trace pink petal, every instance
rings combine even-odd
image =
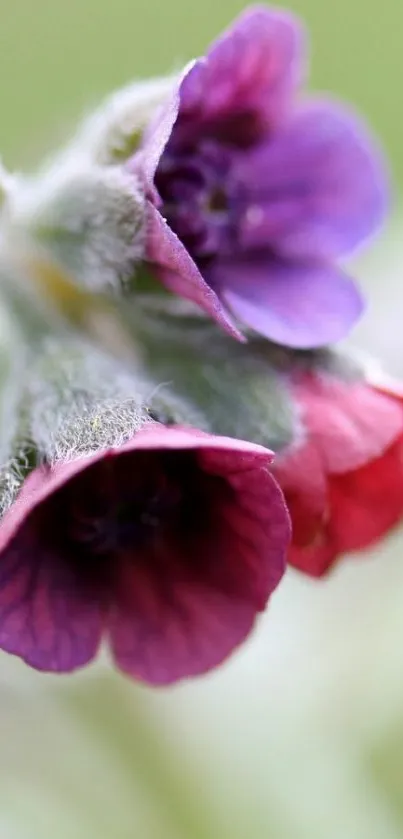
[[[206,283],[191,257],[176,235],[171,229],[156,208],[148,201],[147,256],[161,282],[172,292],[198,305],[212,317],[221,327],[238,340],[243,341],[243,337],[220,302],[215,292]]]
[[[384,453],[390,444],[403,433],[403,403],[369,386],[366,382],[344,381],[330,375],[318,373],[314,375],[306,375],[294,381],[293,392],[301,411],[301,420],[309,437],[311,444],[316,450],[327,473],[340,474],[360,467]]]
[[[325,575],[330,568],[335,562],[338,557],[338,550],[334,543],[326,538],[325,532],[321,531],[317,535],[316,539],[311,545],[304,547],[294,544],[291,545],[288,558],[290,565],[302,572],[312,577],[319,578]]]
[[[289,506],[289,496],[301,496],[304,500],[304,506],[316,518],[318,514],[322,513],[326,505],[327,485],[327,477],[322,457],[315,444],[311,439],[309,433],[305,430],[301,441],[290,446],[277,454],[273,463],[272,470],[285,494],[288,506]]]
[[[374,545],[403,519],[403,492],[402,439],[400,438],[383,455],[358,469],[331,476],[329,480],[328,510],[327,515],[311,544],[302,546],[293,542],[289,552],[289,562],[304,573],[317,577],[323,576],[338,559],[351,552],[364,550]]]
[[[159,108],[155,117],[144,134],[142,149],[133,156],[128,165],[130,170],[139,173],[141,178],[147,189],[155,197],[153,184],[154,176],[162,154],[169,139],[175,122],[177,118],[180,100],[179,95],[180,78],[178,82],[165,104]]]
[[[403,472],[402,463],[403,445],[402,436],[384,454],[351,473],[332,476],[329,487],[329,501],[332,512],[330,530],[333,541],[340,553],[365,549],[380,540],[403,518]]]

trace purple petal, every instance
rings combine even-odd
[[[0,648],[22,658],[33,667],[46,671],[69,672],[91,661],[96,654],[100,641],[103,623],[100,605],[80,590],[72,566],[65,562],[55,535],[58,526],[54,504],[54,495],[73,470],[68,469],[56,474],[42,468],[35,471],[26,481],[15,504],[5,516],[0,528]]]
[[[160,280],[170,291],[198,305],[212,317],[221,327],[238,340],[243,341],[243,336],[235,326],[227,312],[220,302],[215,292],[207,285],[194,262],[185,248],[158,211],[152,204],[148,201],[147,259],[153,266]]]
[[[262,258],[258,260],[223,264],[218,264],[212,268],[208,277],[224,301],[239,320],[274,342],[298,348],[311,348],[331,343],[344,337],[362,313],[363,303],[360,293],[350,279],[330,266],[317,264],[289,264]]]
[[[115,593],[115,605],[110,625],[112,651],[119,667],[133,676],[151,684],[168,684],[182,678],[201,674],[221,663],[247,636],[284,571],[285,555],[289,540],[289,521],[282,494],[266,467],[267,455],[233,449],[233,441],[221,441],[222,449],[216,449],[210,438],[203,438],[198,457],[203,474],[205,495],[199,509],[194,511],[195,527],[183,534],[174,533],[162,543],[151,544],[134,563],[129,556],[124,559]]]
[[[128,164],[129,170],[139,174],[146,188],[156,201],[158,200],[153,184],[154,176],[162,154],[169,139],[178,114],[179,104],[180,77],[177,83],[165,104],[161,106],[145,133],[141,150],[134,155]],[[186,68],[184,73],[189,72]]]
[[[236,176],[240,183],[247,183],[250,190],[250,204],[246,208],[240,231],[241,243],[244,247],[255,248],[273,245],[277,252],[287,257],[333,257],[348,252],[374,232],[381,221],[386,209],[386,178],[380,155],[363,125],[347,111],[329,103],[317,102],[301,108],[289,122],[268,139],[266,143],[243,155],[239,160]]]
[[[291,95],[300,82],[302,73],[302,34],[300,24],[291,14],[270,10],[263,6],[246,10],[236,21],[212,46],[206,58],[200,59],[184,78],[180,92],[180,116],[192,121],[206,123],[247,112],[259,111],[268,121],[277,120],[289,103]]]

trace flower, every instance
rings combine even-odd
[[[280,344],[304,348],[327,344],[344,336],[361,313],[363,302],[354,284],[336,265],[337,258],[346,255],[376,229],[385,209],[384,178],[379,158],[358,119],[345,109],[324,99],[297,99],[303,74],[302,35],[299,24],[290,14],[258,7],[246,11],[213,45],[207,55],[186,70],[171,101],[145,133],[142,149],[130,160],[129,166],[141,176],[147,196],[147,260],[166,287],[205,308],[221,325],[240,337],[230,314],[259,333]]]
[[[302,440],[277,456],[273,470],[285,494],[292,521],[293,533],[288,562],[305,573],[318,577],[324,574],[341,555],[367,548],[374,544],[403,518],[403,395],[396,390],[374,386],[365,381],[344,381],[328,374],[310,371],[293,377],[292,391],[301,415]]]
[[[92,661],[103,637],[107,635],[115,662],[122,671],[151,684],[164,684],[204,672],[218,665],[246,638],[283,574],[289,537],[289,518],[280,489],[268,469],[272,454],[262,447],[223,437],[214,437],[195,430],[148,423],[124,445],[56,465],[37,468],[25,481],[17,500],[5,516],[0,529],[0,648],[19,656],[36,669],[67,673]]]

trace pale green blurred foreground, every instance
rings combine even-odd
[[[329,580],[315,583],[290,573],[250,643],[224,667],[207,678],[160,692],[144,689],[113,675],[104,662],[76,678],[48,677],[35,673],[10,657],[0,657],[0,839],[256,839],[402,839],[403,828],[403,537],[398,535],[371,556],[344,562]],[[0,97],[1,108],[0,147],[6,164],[18,167],[35,161],[68,133],[75,120],[105,92],[135,76],[170,71],[200,52],[243,5],[238,2],[207,0],[198,4],[184,0],[70,0],[69,4],[55,0],[1,0]],[[396,176],[403,182],[403,128],[399,98],[403,56],[400,45],[403,16],[402,0],[366,1],[294,0],[293,6],[311,26],[314,60],[313,84],[350,98],[371,119],[391,156]],[[358,266],[371,300],[368,316],[352,338],[385,357],[394,371],[403,375],[403,338],[401,334],[403,239],[398,224]]]

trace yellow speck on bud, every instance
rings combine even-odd
[[[46,255],[36,250],[36,252],[25,252],[24,258],[25,276],[27,280],[32,282],[31,292],[39,298],[39,302],[52,310],[60,320],[113,355],[126,360],[133,359],[135,354],[134,343],[121,318],[117,304],[105,295],[97,292],[92,292],[79,286],[66,270]]]

